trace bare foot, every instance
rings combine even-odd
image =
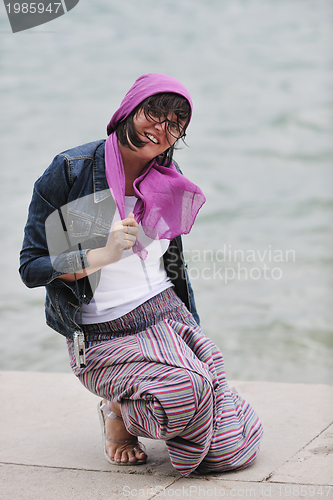
[[[106,436],[111,438],[111,440],[106,439],[106,443],[105,444],[107,452],[111,460],[124,463],[129,462],[135,463],[138,459],[142,460],[147,458],[147,455],[142,451],[137,443],[137,437],[129,434],[125,427],[124,423],[121,417],[121,412],[120,405],[113,402],[109,402],[110,408],[119,418],[112,418],[114,419],[106,418],[104,411],[105,423],[105,432]],[[113,440],[131,440],[131,442],[113,442]],[[105,399],[102,403],[106,403]]]

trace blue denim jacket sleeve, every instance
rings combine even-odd
[[[60,210],[60,207],[66,204],[71,187],[69,166],[66,157],[62,155],[58,155],[54,159],[50,166],[40,178],[35,183],[31,202],[29,208],[28,217],[25,229],[23,243],[20,258],[20,267],[19,271],[23,282],[29,287],[36,287],[46,285],[63,274],[77,272],[89,266],[86,254],[88,250],[75,250],[69,251],[60,256],[55,270],[52,264],[47,243],[45,227],[45,220],[53,213]],[[63,227],[58,227],[59,233],[63,231]]]

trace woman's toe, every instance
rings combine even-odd
[[[109,442],[107,440],[105,446],[105,447],[108,455],[111,460],[114,460],[114,454],[112,449],[113,448],[109,446]]]
[[[120,451],[116,451],[114,457],[114,461],[119,462],[123,461],[122,460],[122,453]]]
[[[135,463],[137,460],[135,456],[134,451],[132,451],[132,450],[128,452],[128,461],[131,462]]]
[[[129,461],[129,456],[127,452],[126,451],[122,453],[121,462],[125,463]]]
[[[136,459],[143,460],[143,459],[147,459],[147,456],[145,452],[140,448],[136,448],[135,451],[135,455]]]

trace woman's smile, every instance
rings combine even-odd
[[[157,138],[153,135],[149,133],[145,133],[145,136],[151,141],[155,144],[159,144],[159,142]]]

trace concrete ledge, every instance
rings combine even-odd
[[[158,498],[194,498],[251,497],[333,499],[333,387],[324,385],[287,384],[260,382],[230,382],[230,386],[251,403],[258,413],[263,423],[265,432],[259,457],[252,467],[243,471],[182,478],[171,466],[165,444],[159,441],[144,440],[149,454],[148,464],[140,466],[112,466],[105,461],[102,451],[101,437],[96,408],[99,399],[87,391],[72,374],[17,372],[0,372],[0,385],[2,397],[0,454],[0,498],[4,500],[68,499],[73,500],[137,498],[143,499]]]

